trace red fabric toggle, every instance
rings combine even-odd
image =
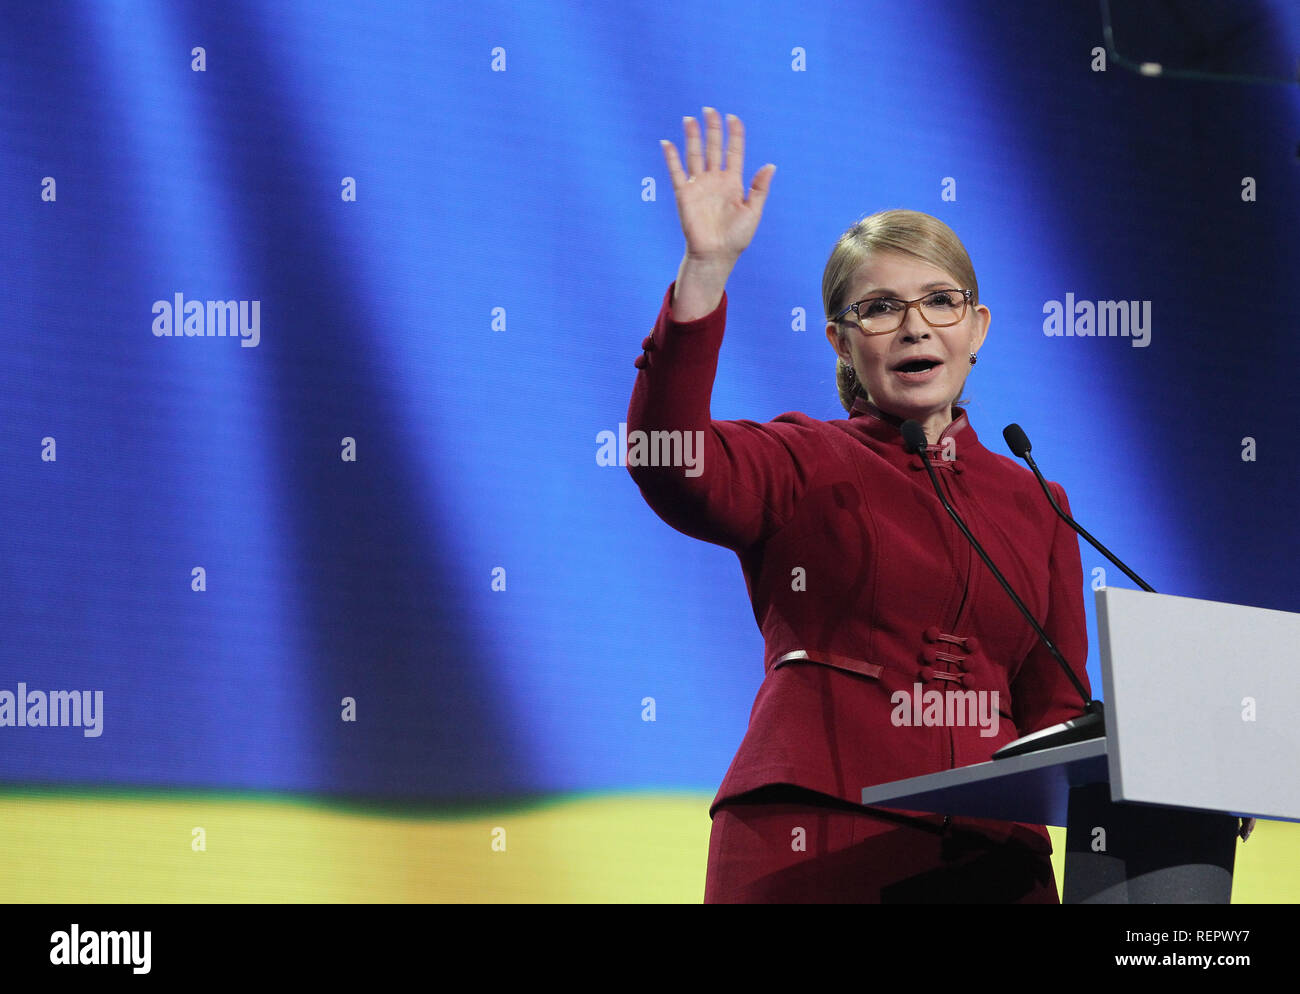
[[[977,651],[972,648],[972,643],[971,638],[938,632],[937,628],[932,626],[926,630],[927,641],[943,641],[960,647],[969,651]],[[932,631],[934,634],[933,638],[928,637]]]

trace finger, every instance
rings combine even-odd
[[[678,190],[687,183],[688,179],[683,171],[678,153],[673,143],[667,140],[660,140],[674,191]]]
[[[771,179],[776,170],[776,165],[768,163],[756,173],[751,185],[746,203],[756,212],[761,213],[771,187]]]
[[[706,168],[710,170],[720,170],[722,155],[722,126],[721,117],[715,109],[710,107],[704,107],[707,131],[706,158]]]
[[[694,177],[704,172],[704,162],[701,147],[701,141],[699,123],[694,117],[687,116],[682,119],[686,136],[687,164],[690,177]]]
[[[744,166],[745,133],[743,124],[738,117],[733,114],[727,114],[728,141],[727,152],[727,169],[735,172],[739,180],[743,181]]]

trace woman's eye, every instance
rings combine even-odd
[[[897,309],[897,302],[886,298],[880,298],[867,301],[864,312],[865,316],[878,316],[893,311]]]

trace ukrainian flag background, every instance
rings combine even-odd
[[[713,398],[714,418],[842,417],[819,323],[821,269],[838,234],[865,212],[905,205],[946,219],[970,250],[994,324],[966,393],[983,438],[1019,420],[1081,520],[1163,592],[1299,612],[1294,370],[1300,369],[1298,107],[1293,86],[1142,77],[1097,60],[1102,26],[1094,0],[1069,0],[991,19],[982,3],[327,3],[86,2],[9,5],[0,49],[0,690],[102,690],[104,730],[0,727],[0,895],[9,902],[516,901],[701,901],[711,798],[741,738],[762,674],[762,646],[733,554],[672,532],[647,509],[624,469],[597,464],[598,435],[625,420],[637,353],[681,256],[682,237],[659,145],[705,104],[740,115],[749,130],[746,176],[770,160],[780,167],[757,236],[729,282],[729,327]],[[1224,73],[1291,75],[1300,17],[1290,5],[1189,3],[1174,24],[1156,3],[1115,4],[1118,43],[1138,57]],[[1075,298],[1152,301],[1152,343],[1044,336],[1043,305]],[[1263,822],[1238,852],[1234,901],[1298,900],[1295,825]],[[154,335],[157,304],[183,300],[259,302],[259,341]],[[1085,546],[1084,575],[1123,581]]]

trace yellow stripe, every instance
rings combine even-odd
[[[698,902],[702,901],[710,824],[707,812],[712,794],[652,792],[559,797],[538,803],[506,803],[463,812],[393,811],[257,796],[104,794],[32,789],[0,793],[0,892],[7,903],[196,902]],[[1300,902],[1300,863],[1291,858],[1300,842],[1300,825],[1261,822],[1248,844],[1238,846],[1235,902]],[[1064,832],[1051,828],[1059,887]],[[195,828],[202,828],[204,849],[196,849]]]

